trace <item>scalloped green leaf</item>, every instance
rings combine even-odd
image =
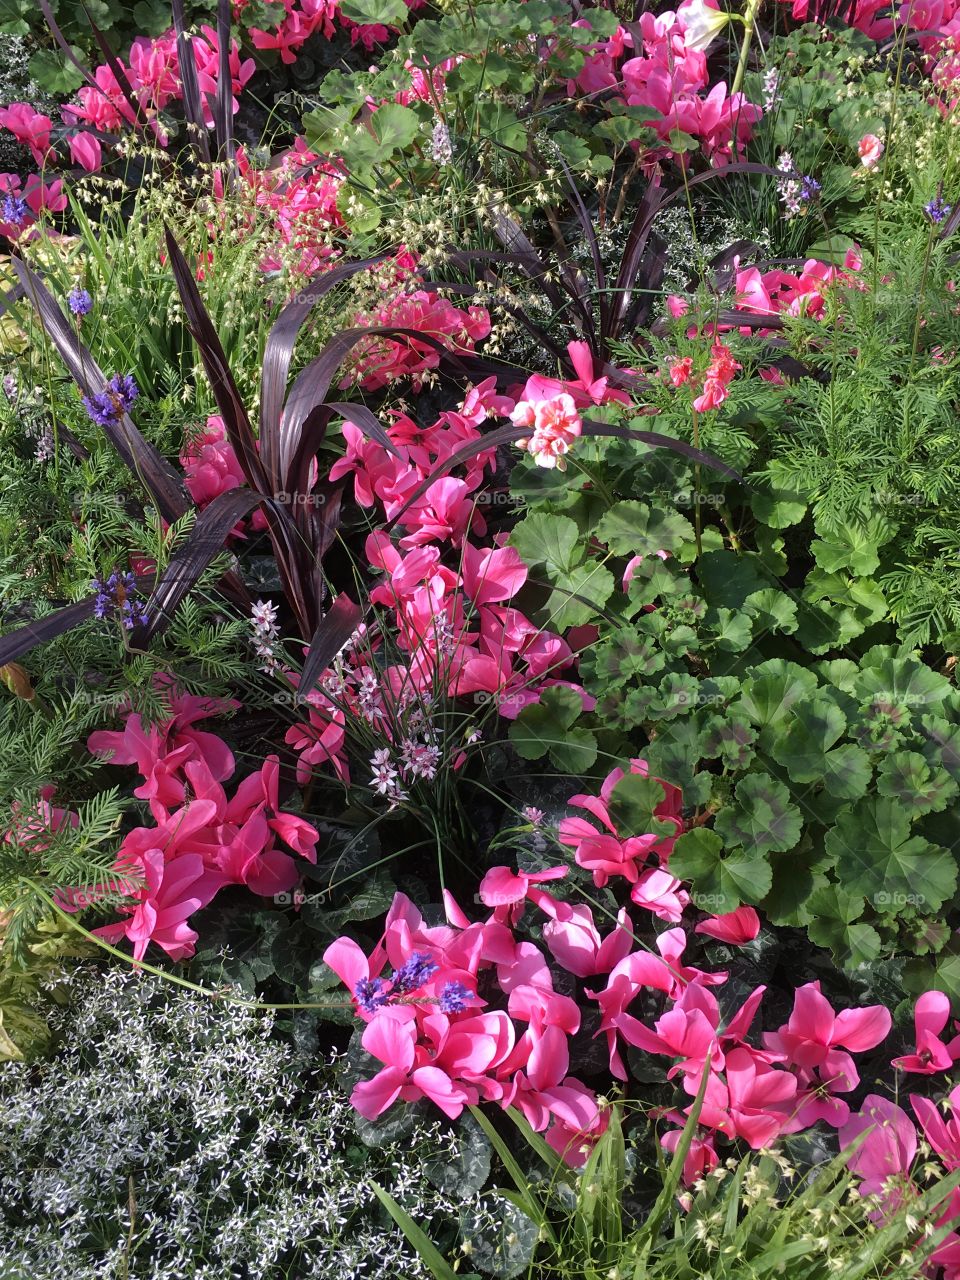
[[[838,877],[848,891],[862,896],[881,914],[895,914],[909,907],[925,914],[938,910],[956,891],[958,865],[952,852],[912,833],[909,816],[900,803],[888,797],[867,797],[839,815],[835,826],[826,835],[826,848],[834,858]]]
[[[750,719],[762,727],[777,724],[785,720],[793,706],[813,693],[817,686],[817,680],[814,673],[793,663],[780,659],[771,659],[755,667],[750,678],[744,681],[740,705]]]
[[[911,751],[901,751],[887,757],[881,764],[877,779],[877,789],[880,794],[896,800],[909,812],[919,814],[942,811],[958,794],[958,786],[955,780],[942,770],[932,768],[920,753]]]
[[[553,686],[543,691],[538,702],[527,706],[509,727],[509,739],[519,755],[528,760],[536,760],[546,755],[559,770],[573,774],[581,774],[592,767],[597,755],[597,745],[594,737],[588,730],[571,728],[582,711],[582,700],[575,691],[562,686]]]
[[[715,818],[715,829],[729,845],[741,844],[746,850],[760,853],[785,852],[793,848],[800,838],[803,823],[799,809],[792,803],[788,790],[784,784],[764,773],[753,773],[739,782],[735,791],[736,803],[720,811]]]
[[[681,836],[674,846],[670,861],[671,872],[693,885],[692,900],[699,906],[716,914],[723,914],[734,910],[743,903],[755,904],[769,891],[772,879],[771,869],[766,859],[758,852],[749,853],[741,848],[726,852],[723,841],[716,832],[700,827]]]
[[[664,786],[658,779],[628,772],[614,787],[608,807],[614,825],[623,837],[641,836],[646,834],[673,835],[676,829],[674,823],[657,818],[655,811],[664,804],[666,797]]]
[[[614,504],[601,519],[596,530],[596,536],[613,554],[629,556],[641,555],[650,556],[661,550],[671,553],[677,551],[683,543],[695,535],[693,527],[683,516],[667,508],[651,508],[640,501],[621,501]]]

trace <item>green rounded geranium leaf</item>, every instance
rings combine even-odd
[[[925,914],[938,910],[955,892],[957,881],[957,863],[951,851],[911,833],[910,814],[898,800],[883,796],[866,798],[839,815],[835,826],[827,833],[826,848],[835,860],[836,871],[840,881],[849,892],[861,895],[880,914],[894,914],[911,908]]]
[[[773,659],[754,667],[752,676],[744,682],[740,705],[749,718],[761,727],[785,721],[791,708],[797,703],[814,692],[817,687],[817,679],[814,673],[793,663],[780,659]]]
[[[723,841],[717,833],[701,827],[688,832],[678,839],[671,854],[670,869],[675,875],[692,884],[691,898],[697,906],[714,914],[728,913],[744,903],[755,904],[769,891],[772,880],[771,867],[762,855],[739,848],[725,853]]]
[[[939,769],[933,769],[919,752],[900,751],[885,759],[880,768],[877,780],[877,789],[881,795],[895,799],[910,812],[918,814],[942,811],[958,792],[957,783],[947,774]]]
[[[797,844],[802,830],[802,819],[799,809],[791,802],[786,785],[764,773],[750,774],[738,784],[735,791],[736,803],[718,812],[715,822],[716,830],[729,845],[741,844],[750,853],[786,852]]]
[[[656,551],[676,552],[684,542],[694,537],[694,530],[690,522],[673,510],[657,508],[652,509],[639,501],[622,501],[614,504],[601,519],[596,530],[596,536],[613,554],[629,556],[640,555],[655,555]]]

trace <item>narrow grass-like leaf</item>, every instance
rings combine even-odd
[[[552,1243],[557,1244],[556,1236],[550,1222],[547,1207],[533,1189],[519,1164],[506,1143],[482,1109],[476,1106],[469,1106],[470,1111],[494,1148],[517,1190],[519,1198],[519,1207],[541,1228]]]
[[[456,1273],[421,1229],[391,1195],[374,1180],[369,1180],[368,1184],[417,1252],[421,1260],[430,1270],[437,1280],[466,1280],[463,1276]]]

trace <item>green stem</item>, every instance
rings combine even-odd
[[[747,0],[746,7],[742,18],[744,31],[739,60],[737,68],[731,89],[731,95],[738,93],[742,88],[754,32],[757,15],[763,0]]]
[[[141,969],[172,983],[215,999],[228,1001],[249,1008],[261,1010],[315,1009],[326,1008],[347,1008],[351,1002],[343,1000],[314,1003],[265,1003],[255,1000],[248,1000],[226,991],[220,991],[208,988],[172,974],[142,960],[137,961],[85,928],[70,914],[64,911],[41,887],[31,880],[23,880],[64,923],[103,950],[135,968]]]

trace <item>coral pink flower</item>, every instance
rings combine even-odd
[[[893,1060],[892,1065],[904,1071],[919,1074],[931,1074],[949,1069],[960,1054],[960,1036],[956,1036],[947,1045],[939,1038],[947,1023],[950,1012],[950,1001],[946,995],[938,991],[923,993],[916,1001],[914,1012],[916,1036],[916,1052]]]
[[[858,143],[858,153],[862,167],[869,169],[875,168],[884,152],[884,144],[875,134],[865,134]]]
[[[685,909],[689,905],[690,899],[688,893],[682,889],[680,881],[661,868],[649,868],[639,874],[637,881],[632,886],[630,894],[632,902],[650,911],[659,918],[675,923],[679,922]]]
[[[694,933],[706,935],[733,945],[743,945],[757,937],[760,927],[759,915],[752,907],[744,906],[732,912],[702,921],[694,929]]]
[[[649,1053],[662,1054],[680,1060],[668,1071],[668,1077],[681,1072],[685,1074],[700,1074],[709,1056],[716,1071],[724,1065],[716,1029],[716,1014],[712,1020],[704,1010],[700,997],[705,992],[693,982],[681,994],[673,1008],[664,1013],[655,1024],[656,1030],[652,1031],[631,1014],[621,1013],[616,1020],[617,1029],[630,1044]]]
[[[693,364],[692,356],[682,357],[674,357],[669,363],[669,377],[673,387],[678,387],[690,380]]]
[[[534,428],[531,436],[517,441],[517,446],[530,454],[538,466],[548,469],[566,470],[565,458],[574,440],[581,435],[582,423],[572,397],[564,392],[550,399],[533,402],[519,401],[511,415],[511,420],[518,426]]]

